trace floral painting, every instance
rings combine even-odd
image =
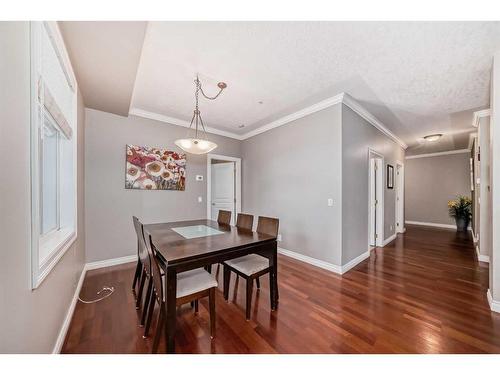
[[[128,145],[126,147],[126,173],[125,188],[130,189],[159,190],[185,190],[185,176],[186,158],[185,154],[179,154],[175,152],[157,148]]]

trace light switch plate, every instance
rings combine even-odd
[[[279,234],[277,236],[277,241],[282,241],[282,236],[283,235]]]
[[[198,202],[201,203],[202,201],[202,197],[200,196],[198,196]]]
[[[329,207],[333,206],[333,199],[331,198],[329,198],[327,202]]]
[[[196,175],[196,181],[203,181],[203,175]]]

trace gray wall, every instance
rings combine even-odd
[[[125,148],[127,143],[144,146],[154,146],[181,151],[174,143],[175,139],[185,137],[188,129],[152,120],[135,117],[124,117],[86,108],[86,147],[85,151],[86,167],[86,261],[91,262],[136,254],[136,241],[132,223],[132,214],[137,216],[145,223],[206,218],[206,155],[187,155],[186,177],[186,191],[149,191],[125,189]],[[229,156],[241,157],[241,141],[219,136],[210,135],[210,139],[214,140],[219,146],[213,153]],[[195,181],[195,175],[204,175],[204,180],[200,182]],[[197,200],[198,195],[204,199],[200,204]]]
[[[384,156],[385,162],[383,170],[384,192],[384,239],[388,238],[395,233],[395,189],[386,189],[386,165],[391,164],[396,174],[396,161],[404,162],[404,150],[396,143],[370,124],[346,105],[342,105],[342,195],[343,199],[342,212],[342,223],[343,227],[342,236],[342,265],[347,263],[368,250],[368,207],[369,171],[368,148]]]
[[[412,159],[407,159],[405,163],[405,220],[423,222],[454,225],[455,223],[453,218],[449,217],[447,205],[448,200],[454,199],[458,195],[465,195],[470,197],[471,193],[470,188],[470,156],[468,152],[459,154],[445,155]]]
[[[337,105],[294,121],[286,125],[253,137],[244,141],[242,154],[243,190],[243,212],[259,215],[273,216],[280,218],[280,231],[283,240],[278,246],[292,251],[337,265],[341,264],[341,159],[340,136],[341,106]],[[328,198],[334,198],[334,207],[328,207],[327,203]]]
[[[2,239],[0,249],[0,353],[47,353],[52,351],[69,306],[84,264],[84,199],[83,182],[84,160],[83,156],[84,124],[83,103],[79,94],[78,111],[78,239],[36,290],[31,291],[30,249],[31,203],[30,184],[30,31],[28,22],[0,22],[0,48],[2,55],[0,62],[0,73],[2,85],[0,92],[0,148],[7,159],[2,163],[3,177],[0,186],[0,234]]]

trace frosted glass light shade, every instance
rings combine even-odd
[[[188,153],[197,154],[204,154],[209,152],[217,148],[217,144],[213,142],[207,140],[194,138],[188,138],[184,139],[179,139],[175,141],[175,144],[183,150]]]

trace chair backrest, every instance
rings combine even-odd
[[[151,270],[151,262],[149,256],[144,239],[143,229],[143,225],[137,217],[133,216],[133,221],[136,234],[138,242],[138,255],[141,262],[147,273],[150,274]]]
[[[262,233],[270,235],[274,237],[277,237],[279,228],[279,220],[280,219],[267,217],[259,216],[258,219],[257,231],[258,233]]]
[[[151,261],[151,273],[153,281],[154,290],[156,294],[159,301],[163,301],[164,299],[163,292],[164,294],[163,288],[163,284],[160,271],[160,267],[158,263],[156,255],[156,251],[152,242],[151,235],[145,233],[145,239],[146,247],[150,257]]]
[[[252,231],[253,225],[253,219],[254,219],[253,215],[238,213],[237,217],[237,221],[236,225],[238,228],[247,230]]]
[[[231,219],[231,211],[221,210],[220,211],[219,209],[217,222],[220,224],[230,225]]]

